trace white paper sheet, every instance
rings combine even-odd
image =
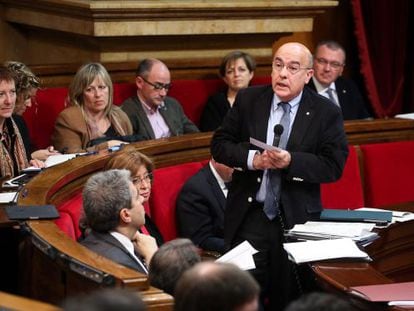
[[[11,203],[17,197],[16,192],[7,192],[3,193],[0,193],[0,203]]]
[[[252,247],[248,241],[245,241],[240,244],[226,253],[216,260],[218,262],[223,262],[230,263],[234,264],[243,270],[248,270],[253,269],[256,267],[254,262],[253,255],[257,253],[258,251]]]

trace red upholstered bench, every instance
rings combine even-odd
[[[361,145],[362,156],[364,171],[366,205],[370,207],[380,207],[386,205],[414,202],[414,193],[412,181],[414,174],[414,141],[401,141],[399,142],[390,142],[386,143]]]
[[[58,227],[70,237],[75,240],[79,238],[81,234],[79,227],[79,220],[81,215],[82,209],[82,189],[80,189],[69,199],[63,203],[58,206],[57,207],[61,218],[56,219],[55,222]]]
[[[65,104],[68,91],[67,87],[50,88],[46,87],[38,91],[36,100],[37,104],[28,109],[24,115],[28,127],[30,132],[32,144],[37,148],[44,148],[50,145],[50,140],[58,114],[65,108]],[[168,94],[180,101],[187,116],[191,120],[198,126],[201,114],[209,96],[215,93],[226,86],[221,79],[204,79],[202,80],[173,80],[173,86]],[[136,88],[134,83],[114,83],[114,95],[113,100],[115,105],[121,105],[124,100],[136,93]],[[269,75],[264,77],[254,77],[252,81],[252,85],[263,84],[269,84],[271,80]]]
[[[338,181],[321,185],[321,195],[322,205],[324,208],[347,209],[352,209],[359,208],[364,206],[364,195],[357,149],[359,147],[355,146],[349,145],[349,154],[342,176]]]
[[[199,170],[203,167],[204,162],[191,162],[183,164],[157,169],[154,172],[154,178],[151,197],[150,197],[151,219],[155,222],[165,241],[171,240],[177,237],[176,218],[176,198],[184,183]]]

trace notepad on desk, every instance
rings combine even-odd
[[[324,209],[320,216],[320,220],[329,221],[335,221],[358,222],[368,222],[375,223],[378,225],[386,225],[392,221],[392,212],[386,211],[370,211],[352,210],[330,209]]]

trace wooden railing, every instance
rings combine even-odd
[[[172,309],[173,300],[170,296],[155,288],[149,286],[147,276],[117,264],[90,251],[74,241],[60,231],[53,221],[28,221],[25,226],[28,233],[22,257],[25,292],[30,297],[56,304],[67,296],[105,286],[115,286],[133,288],[140,292],[151,310],[168,310]],[[59,205],[81,189],[89,176],[102,169],[107,160],[111,157],[111,152],[102,154],[80,157],[57,166],[45,170],[32,179],[22,190],[18,204],[52,204]],[[133,144],[137,149],[154,159],[155,167],[164,167],[188,162],[208,159],[210,155],[210,148],[211,133],[200,133]],[[350,121],[345,123],[349,144],[357,144],[414,139],[414,120],[388,120],[360,121]],[[324,266],[315,269],[322,277]],[[363,264],[364,268],[369,269],[375,269],[369,264]],[[378,280],[388,278],[379,274]]]

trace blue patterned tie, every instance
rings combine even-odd
[[[280,170],[276,169],[270,169],[267,171],[268,175],[266,187],[266,194],[264,202],[264,206],[263,210],[267,217],[271,220],[277,216],[279,212],[280,191],[281,181],[281,175]],[[290,126],[290,111],[291,107],[289,103],[282,102],[278,104],[281,105],[284,111],[280,123],[283,127],[283,132],[280,139],[279,146],[277,146],[285,150],[288,139],[288,135]]]

